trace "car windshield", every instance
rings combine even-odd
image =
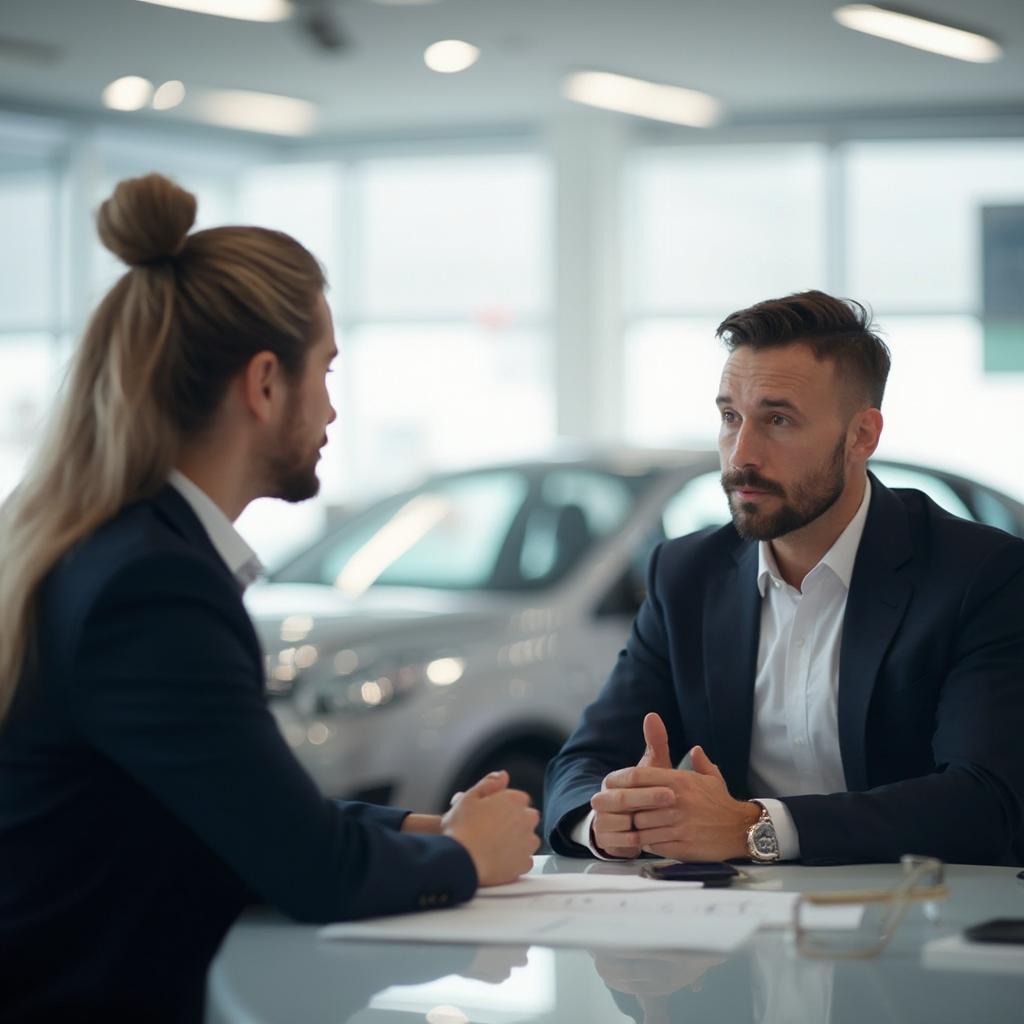
[[[451,590],[521,591],[544,588],[566,577],[600,539],[618,529],[653,478],[651,474],[626,475],[588,467],[558,466],[548,468],[487,470],[434,478],[421,487],[384,500],[351,517],[271,577],[274,582],[333,585],[349,597],[357,597],[372,587],[395,586]]]

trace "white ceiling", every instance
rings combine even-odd
[[[828,117],[851,112],[954,112],[981,109],[1024,111],[1024,0],[919,0],[914,11],[993,35],[1005,48],[1003,60],[991,65],[967,64],[845,30],[833,21],[828,0],[442,0],[426,6],[387,6],[368,0],[334,0],[337,16],[351,42],[341,53],[317,49],[295,21],[257,24],[174,11],[131,0],[0,0],[0,106],[98,113],[102,87],[121,75],[139,74],[155,82],[181,78],[190,89],[239,87],[311,99],[319,106],[319,136],[544,123],[572,106],[560,96],[560,79],[571,70],[594,67],[700,89],[724,101],[728,121],[743,123],[802,115]],[[424,68],[421,53],[431,41],[459,37],[481,46],[481,61],[465,73],[441,76]],[[188,120],[196,115],[186,104],[171,113],[117,116]]]

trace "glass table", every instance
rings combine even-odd
[[[922,944],[992,917],[1024,916],[1024,885],[1013,868],[946,865],[947,897],[936,920],[923,906],[912,907],[888,946],[877,957],[859,960],[816,960],[800,956],[787,929],[763,930],[734,954],[622,952],[563,948],[320,941],[315,927],[295,924],[269,909],[251,909],[232,928],[210,970],[207,1024],[399,1024],[511,1024],[516,1021],[543,1024],[710,1023],[723,1024],[782,1024],[916,1022],[923,1024],[995,1024],[1024,1021],[1024,973],[936,968],[922,963]],[[814,891],[889,887],[896,883],[901,871],[896,864],[834,867],[779,866],[750,868],[751,883],[760,888]],[[554,857],[538,859],[537,872],[594,870],[594,862]]]

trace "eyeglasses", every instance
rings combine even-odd
[[[888,943],[913,901],[939,901],[949,895],[944,880],[944,866],[939,859],[905,854],[901,859],[902,877],[895,887],[887,889],[802,893],[794,906],[794,930],[796,946],[801,954],[811,957],[826,958],[871,957],[880,952]],[[858,907],[863,907],[863,914],[856,928],[821,927],[815,923],[815,916],[823,914],[821,908]],[[925,902],[926,911],[936,912]]]

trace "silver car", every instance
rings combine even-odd
[[[349,517],[246,596],[266,653],[267,686],[282,733],[327,796],[442,811],[452,795],[492,768],[503,767],[540,805],[544,766],[576,725],[583,707],[597,694],[622,646],[642,595],[646,558],[657,541],[723,523],[728,516],[715,453],[708,452],[651,453],[624,451],[591,457],[488,467],[430,477],[422,485],[382,500]],[[878,460],[871,467],[889,486],[920,488],[951,512],[1024,536],[1024,506],[1003,494],[950,473]]]

